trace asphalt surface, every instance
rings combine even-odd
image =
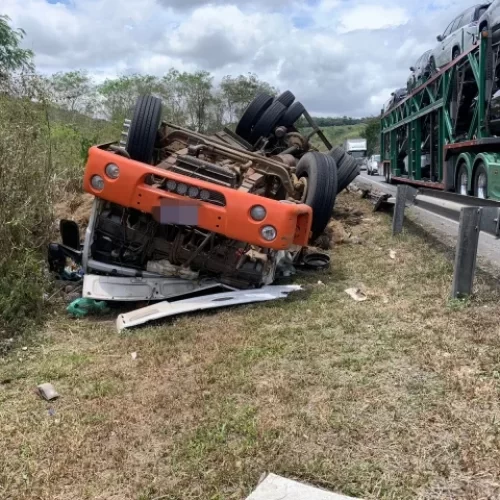
[[[455,248],[458,234],[458,223],[452,220],[425,210],[419,207],[414,206],[408,208],[405,213],[413,222],[438,238],[440,242],[451,248]],[[478,254],[478,263],[480,267],[497,276],[500,276],[500,241],[490,235],[482,232],[479,239]],[[370,176],[364,171],[353,181],[359,186],[368,186],[375,190],[393,195],[396,195],[397,187],[386,183],[382,175],[376,176]]]

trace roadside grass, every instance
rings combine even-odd
[[[500,494],[500,359],[498,294],[479,281],[475,298],[467,302],[448,301],[453,264],[423,239],[407,233],[392,240],[388,215],[371,213],[371,205],[352,194],[343,194],[338,201],[337,215],[357,243],[337,245],[331,252],[332,264],[330,271],[298,275],[295,280],[307,289],[282,301],[199,314],[117,335],[111,320],[70,320],[62,312],[53,316],[26,351],[19,348],[0,360],[0,497],[6,499],[242,499],[254,488],[262,472],[270,471],[350,495],[365,498],[401,499],[498,498]],[[35,385],[51,381],[62,396],[57,402],[45,403],[34,394]],[[349,287],[361,287],[369,299],[357,304],[343,291]]]

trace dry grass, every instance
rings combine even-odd
[[[477,297],[468,303],[448,302],[452,265],[422,239],[407,234],[394,241],[389,236],[389,221],[386,215],[369,213],[369,205],[349,194],[340,199],[340,219],[361,244],[346,243],[333,248],[331,271],[316,276],[300,275],[296,281],[308,284],[308,290],[286,301],[245,307],[181,318],[159,327],[136,330],[121,338],[114,332],[113,323],[66,319],[62,311],[27,350],[17,349],[0,362],[0,410],[0,498],[5,499],[175,499],[242,499],[252,490],[262,472],[271,471],[358,497],[393,499],[419,498],[446,499],[498,498],[500,494],[499,390],[500,384],[499,310],[497,294],[479,282]],[[52,405],[41,401],[33,392],[34,385],[47,381],[53,382],[63,397]],[[360,285],[370,300],[355,304],[343,289]],[[388,256],[390,248],[396,251],[395,261]],[[352,208],[364,214],[353,218]],[[138,351],[137,361],[129,354]]]

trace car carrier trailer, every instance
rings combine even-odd
[[[469,51],[464,53],[423,82],[417,82],[415,89],[402,101],[381,116],[381,151],[383,172],[387,182],[401,182],[485,198],[500,200],[500,105],[495,99],[500,86],[499,53],[498,44],[493,45],[489,32],[482,31],[478,41]]]

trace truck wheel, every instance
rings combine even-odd
[[[237,135],[246,140],[250,139],[252,127],[255,125],[262,115],[269,107],[273,102],[273,98],[267,94],[263,93],[256,96],[246,109],[238,123],[235,131]]]
[[[300,160],[297,166],[296,174],[299,179],[305,177],[307,180],[307,189],[305,203],[311,207],[313,212],[312,231],[314,240],[321,235],[329,222],[335,202],[337,190],[337,170],[335,162],[331,156],[317,152],[308,152]]]
[[[292,127],[295,123],[301,116],[305,110],[304,106],[299,102],[295,102],[288,108],[283,117],[280,121],[280,125],[288,127]]]
[[[468,188],[469,180],[469,176],[466,165],[465,163],[461,163],[458,170],[456,179],[455,190],[457,194],[465,195],[469,195]]]
[[[260,137],[268,137],[273,131],[278,123],[285,113],[287,108],[279,101],[274,101],[271,105],[262,115],[254,127],[251,134],[250,141],[254,145]]]
[[[485,166],[481,161],[478,165],[474,174],[474,183],[473,181],[474,189],[474,195],[481,199],[488,199],[488,183],[487,172]]]
[[[337,166],[337,168],[340,168],[341,164],[343,163],[346,156],[346,152],[345,152],[344,148],[343,148],[339,146],[329,151],[328,155],[330,155],[334,160]]]
[[[275,100],[275,101],[280,102],[287,108],[291,106],[295,99],[295,98],[294,94],[290,91],[287,90],[278,96]]]
[[[384,174],[385,182],[389,184],[393,184],[391,168],[390,166],[385,166],[384,169]]]
[[[349,156],[346,158],[338,171],[338,179],[337,194],[344,190],[360,173],[360,168],[357,164],[355,159]]]
[[[162,101],[158,98],[151,96],[140,96],[137,100],[130,127],[127,139],[126,149],[132,159],[138,161],[150,164],[153,157],[155,143],[161,117]]]

